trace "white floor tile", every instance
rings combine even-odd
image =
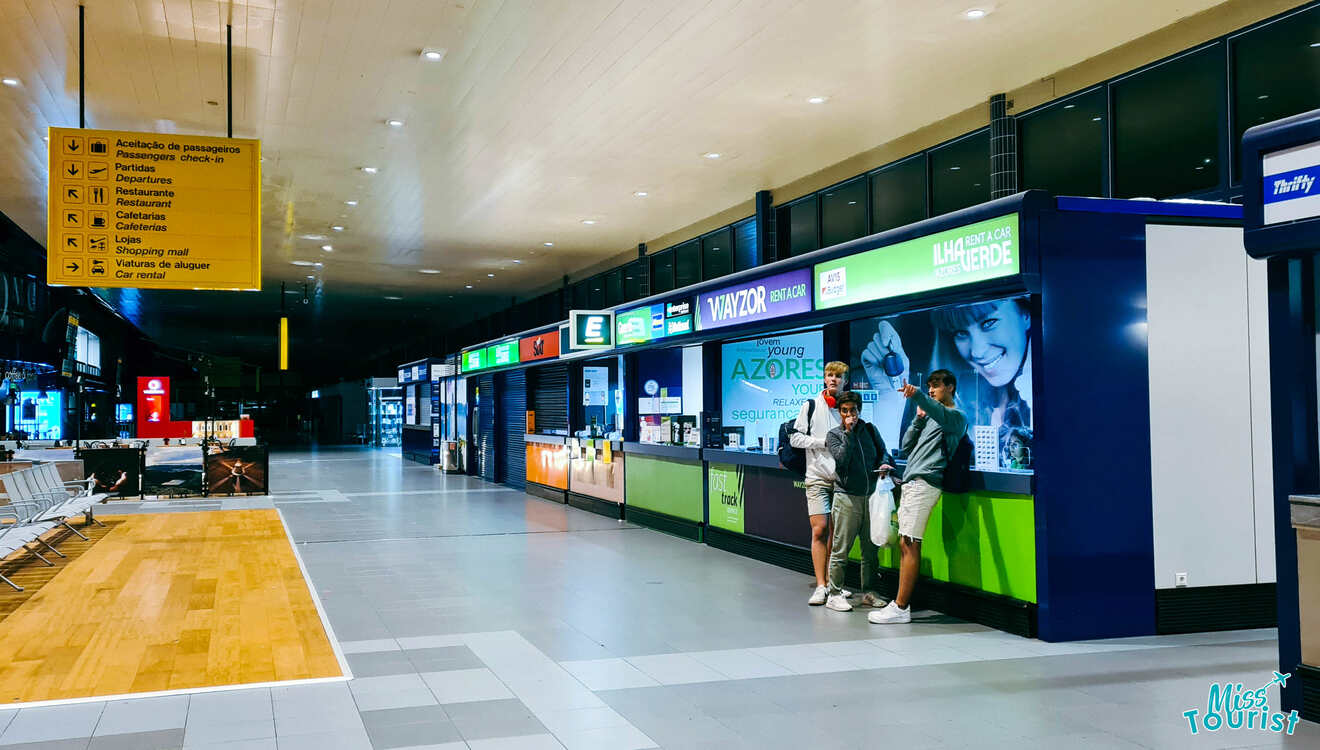
[[[590,689],[596,691],[656,686],[660,684],[621,658],[604,659],[561,662],[561,666]]]
[[[419,674],[405,674],[355,679],[348,683],[359,711],[368,711],[411,707],[436,704],[437,700]]]
[[[425,673],[421,676],[438,702],[442,704],[505,699],[513,697],[513,693],[487,668]]]
[[[640,750],[657,747],[656,742],[632,725],[588,729],[557,735],[557,737],[567,750]]]
[[[341,650],[345,655],[399,650],[400,646],[395,639],[371,639],[367,640],[348,641],[340,643]]]
[[[467,745],[472,750],[564,750],[563,745],[551,735],[547,734],[532,735],[467,741]]]
[[[701,663],[686,654],[663,654],[650,656],[630,657],[627,661],[638,669],[659,682],[666,685],[728,680],[728,677]]]
[[[106,704],[100,703],[89,703],[24,709],[20,710],[0,737],[0,745],[4,745],[74,738],[91,737]]]

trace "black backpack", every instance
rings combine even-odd
[[[952,455],[948,457],[942,479],[942,491],[955,494],[963,494],[971,491],[971,465],[975,447],[964,431]]]
[[[790,441],[790,436],[796,432],[795,426],[796,418],[780,424],[778,435],[778,444],[777,451],[779,462],[783,468],[800,477],[805,477],[807,460],[805,450],[793,447]],[[811,421],[814,415],[815,397],[807,401],[808,435],[811,429]]]

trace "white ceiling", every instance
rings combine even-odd
[[[750,199],[755,190],[781,185],[1167,25],[1222,0],[998,0],[536,0],[248,0],[87,0],[87,126],[101,128],[224,135],[225,125],[225,22],[232,21],[234,48],[234,135],[263,139],[265,283],[305,279],[292,260],[323,260],[318,282],[328,289],[422,297],[453,293],[526,294],[570,273]],[[47,125],[78,125],[77,0],[0,0],[0,76],[18,77],[22,85],[0,88],[0,209],[44,244],[46,180],[44,132]],[[326,234],[335,251],[326,254],[303,234]],[[423,61],[422,48],[445,49],[441,62]],[[969,6],[992,11],[979,21],[963,17]],[[402,129],[386,126],[388,117],[406,121]]]

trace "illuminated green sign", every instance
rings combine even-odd
[[[486,349],[475,349],[463,352],[461,359],[462,373],[468,373],[483,369],[487,366],[485,357]]]
[[[489,346],[486,350],[486,367],[493,367],[519,363],[519,354],[518,341],[515,340]]]
[[[1016,275],[1020,272],[1019,215],[1012,214],[997,218],[821,263],[815,265],[815,308],[820,310],[945,288]]]

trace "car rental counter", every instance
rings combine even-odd
[[[1249,474],[1212,475],[1195,467],[1266,460],[1270,406],[1251,392],[1269,379],[1257,356],[1270,332],[1250,311],[1265,305],[1264,269],[1243,260],[1239,206],[1058,198],[1032,191],[604,311],[574,311],[566,330],[592,315],[612,319],[606,348],[582,353],[563,343],[559,359],[571,358],[572,436],[567,436],[569,497],[581,490],[600,500],[599,470],[622,463],[627,519],[796,570],[809,571],[809,530],[802,479],[781,468],[777,456],[779,428],[822,388],[825,363],[839,359],[850,365],[850,387],[863,395],[863,414],[895,452],[914,411],[896,390],[904,382],[922,384],[935,368],[954,371],[975,454],[970,492],[944,496],[926,531],[917,605],[1051,641],[1273,625],[1272,487]],[[896,587],[897,554],[883,550],[884,586]],[[611,441],[608,459],[598,436],[621,429],[626,464]]]
[[[1308,721],[1320,722],[1320,433],[1317,352],[1317,297],[1320,275],[1320,109],[1249,129],[1242,140],[1245,246],[1251,262],[1268,266],[1268,304],[1261,315],[1268,319],[1270,339],[1267,357],[1271,379],[1259,395],[1273,406],[1270,425],[1275,441],[1269,463],[1256,464],[1256,473],[1273,476],[1272,533],[1278,576],[1277,604],[1279,672],[1292,676],[1281,688],[1283,711],[1297,710]]]

